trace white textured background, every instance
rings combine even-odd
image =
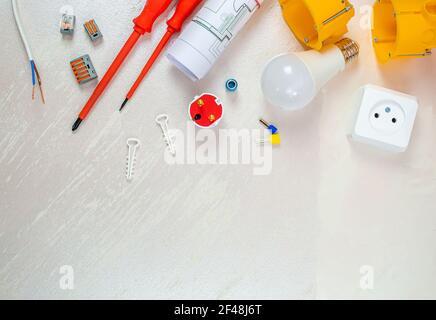
[[[366,20],[359,12],[372,1],[354,1],[358,11],[350,26],[350,36],[362,45],[362,59],[328,85],[312,106],[301,112],[285,113],[265,104],[259,88],[260,73],[266,61],[276,54],[301,48],[282,21],[278,4],[270,0],[229,49],[207,79],[194,85],[162,59],[123,115],[116,111],[130,85],[164,30],[164,20],[160,20],[152,37],[141,41],[97,107],[75,136],[69,129],[96,84],[77,87],[68,61],[85,53],[90,54],[98,73],[102,75],[131,31],[131,20],[143,8],[143,0],[38,0],[19,0],[20,12],[45,84],[47,105],[31,102],[30,69],[12,17],[10,0],[0,0],[0,234],[0,298],[9,298],[395,298],[436,298],[436,117],[434,113],[436,58],[399,61],[381,67],[376,63],[370,42],[370,31],[360,26]],[[184,129],[186,121],[186,106],[194,95],[203,91],[211,91],[222,97],[227,108],[222,128],[259,128],[258,117],[264,116],[278,125],[282,133],[283,145],[274,151],[273,173],[266,177],[254,177],[250,166],[167,166],[163,160],[161,135],[153,120],[158,113],[169,112],[172,127]],[[347,135],[351,120],[353,93],[367,82],[418,95],[421,104],[410,149],[403,155],[393,155],[350,142]],[[139,152],[137,178],[130,184],[126,183],[124,175],[126,137],[139,137],[143,144]],[[59,30],[60,8],[68,3],[76,9],[77,29],[73,39],[62,39]],[[88,18],[95,18],[104,35],[104,41],[96,46],[90,42],[80,25]],[[75,289],[67,292],[59,288],[59,267],[70,264],[75,270]],[[359,287],[361,265],[372,265],[375,271],[375,290],[363,291]],[[240,80],[240,91],[235,99],[225,93],[223,84],[230,75]]]

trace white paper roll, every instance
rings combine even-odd
[[[208,0],[187,26],[179,37],[170,48],[167,54],[168,59],[179,69],[188,76],[191,80],[196,81],[205,77],[219,57],[228,45],[244,26],[263,2],[263,0]]]

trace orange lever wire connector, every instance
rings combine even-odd
[[[151,33],[154,24],[158,17],[162,15],[171,4],[172,0],[148,0],[141,14],[133,20],[134,24],[134,30],[129,38],[113,62],[87,102],[73,126],[72,130],[76,131],[82,122],[87,116],[105,90],[108,85],[119,69],[124,61],[138,41],[138,39],[146,33]]]
[[[147,75],[169,41],[174,34],[180,32],[182,28],[184,23],[190,16],[195,10],[202,1],[203,0],[180,0],[176,8],[176,10],[172,18],[167,21],[168,26],[167,31],[151,56],[132,87],[128,93],[120,109],[120,112],[126,106],[127,102],[131,99],[141,83]]]

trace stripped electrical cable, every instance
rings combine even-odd
[[[42,101],[45,105],[45,100],[43,91],[42,86],[42,81],[38,69],[34,60],[33,55],[23,28],[22,25],[18,10],[17,0],[11,0],[13,12],[16,23],[18,29],[24,46],[30,63],[32,76],[32,101],[35,97],[35,89],[38,85],[40,92]]]

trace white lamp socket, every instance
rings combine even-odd
[[[360,107],[352,134],[352,138],[357,141],[375,146],[393,152],[403,152],[407,150],[411,137],[418,108],[418,102],[417,98],[403,93],[372,85],[366,85],[361,90],[363,91],[361,96]]]

